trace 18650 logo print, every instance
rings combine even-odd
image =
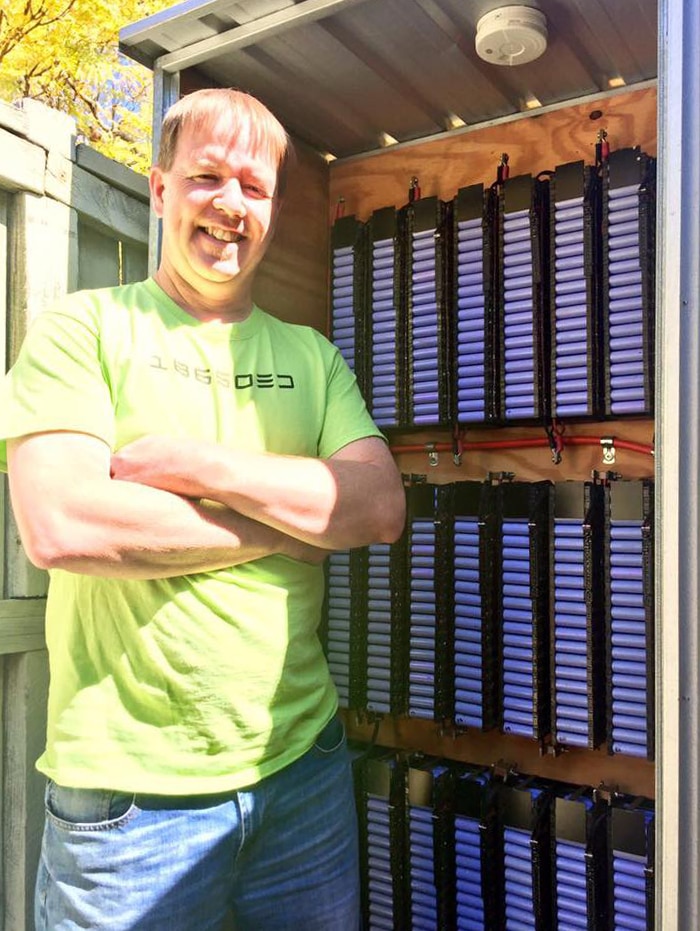
[[[289,389],[296,388],[292,374],[257,373],[234,373],[193,366],[185,362],[174,359],[168,363],[160,356],[155,354],[150,357],[150,367],[165,372],[172,371],[184,378],[188,378],[205,385],[215,384],[224,388],[232,388],[236,390],[244,390],[254,388],[264,389],[268,388]]]

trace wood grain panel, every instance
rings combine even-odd
[[[0,601],[0,655],[7,654],[41,650],[45,649],[45,598],[18,598]]]
[[[497,763],[527,775],[597,787],[602,785],[622,792],[651,798],[655,797],[655,776],[653,763],[643,759],[608,755],[605,749],[591,750],[572,748],[556,756],[549,753],[542,754],[536,742],[525,738],[501,734],[496,731],[484,733],[470,731],[456,735],[441,732],[435,723],[415,719],[386,716],[380,721],[377,737],[377,745],[413,752],[418,751],[441,758],[462,762],[489,766]],[[366,743],[372,740],[375,725],[359,722],[353,713],[343,712],[349,738]]]
[[[48,655],[44,649],[4,657],[2,742],[4,746],[2,798],[3,824],[2,847],[4,894],[4,928],[17,930],[34,928],[33,914],[34,884],[41,843],[44,820],[44,796],[45,778],[35,769],[35,762],[44,748],[48,683]]]
[[[394,150],[389,148],[378,154],[330,164],[330,195],[331,211],[340,198],[345,198],[345,214],[354,214],[363,221],[377,208],[389,205],[401,206],[406,203],[411,177],[419,177],[422,196],[436,195],[450,200],[461,186],[479,182],[490,185],[495,179],[501,153],[508,152],[511,177],[524,173],[538,173],[575,160],[593,163],[598,130],[605,128],[612,149],[638,145],[650,155],[656,154],[656,88],[645,88],[539,114],[535,111],[521,118]]]
[[[323,332],[328,331],[328,282],[329,226],[326,220],[328,197],[328,166],[317,154],[305,147],[297,146],[297,162],[291,168],[286,192],[274,238],[260,269],[254,288],[254,296],[257,303],[266,310],[287,321],[313,326]]]

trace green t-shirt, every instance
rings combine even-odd
[[[337,698],[317,635],[323,597],[323,569],[282,556],[271,556],[227,569],[153,581],[130,581],[51,571],[46,626],[51,672],[46,750],[37,766],[59,784],[167,794],[220,792],[251,784],[300,757],[335,710]],[[0,387],[0,467],[6,468],[6,439],[43,431],[76,431],[101,437],[114,449],[148,433],[214,441],[237,449],[326,458],[355,439],[381,435],[369,416],[352,375],[336,349],[314,329],[284,323],[256,308],[241,324],[199,323],[168,298],[152,279],[125,287],[75,293],[33,322],[16,363]]]

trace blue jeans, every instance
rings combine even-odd
[[[356,931],[359,927],[359,891],[357,831],[351,770],[342,722],[336,717],[323,729],[314,747],[293,764],[248,789],[217,796],[179,798],[133,795],[110,791],[63,788],[49,781],[46,796],[47,813],[35,898],[36,931],[219,931],[228,910],[232,912],[235,931]]]

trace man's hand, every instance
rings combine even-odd
[[[142,484],[191,498],[206,498],[206,493],[198,479],[198,468],[203,464],[210,446],[215,449],[214,444],[173,437],[154,435],[147,435],[128,444],[111,457],[111,477],[117,480]]]

